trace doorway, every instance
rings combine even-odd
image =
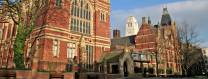
[[[118,74],[119,72],[119,66],[117,65],[112,65],[112,74]]]
[[[124,72],[124,77],[128,77],[128,66],[126,61],[125,61],[123,66]]]

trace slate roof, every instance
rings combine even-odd
[[[162,15],[161,22],[161,24],[162,26],[167,25],[171,25],[171,18],[169,14],[167,15]]]
[[[103,57],[100,57],[102,58],[98,61],[101,63],[103,63],[106,59],[108,63],[118,62],[119,61],[119,57],[123,54],[122,53],[121,51],[113,51],[107,54],[103,55]]]
[[[111,44],[112,46],[119,45],[123,45],[123,46],[127,45],[128,46],[135,45],[135,39],[136,35],[131,35],[133,36],[130,36],[118,38],[111,39]]]
[[[120,61],[118,60],[124,56],[124,55],[129,54],[130,56],[130,52],[126,53],[122,50],[114,50],[116,51],[107,52],[103,54],[99,61],[99,63],[104,63],[105,59],[107,63],[115,63]]]

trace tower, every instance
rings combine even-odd
[[[162,26],[166,26],[171,25],[171,20],[172,22],[170,14],[169,15],[167,7],[164,7],[163,10],[163,12],[161,20],[161,24]]]
[[[139,30],[138,23],[135,17],[131,16],[129,16],[127,20],[126,29],[125,33],[126,31],[125,36],[127,36],[136,35]]]
[[[164,57],[168,57],[164,59],[169,60],[164,62],[167,64],[161,65],[161,67],[165,69],[165,75],[166,74],[168,74],[168,72],[166,72],[166,69],[167,71],[169,67],[171,71],[175,72],[180,73],[181,69],[181,63],[177,61],[180,61],[181,59],[181,55],[179,53],[179,46],[177,32],[176,27],[176,23],[172,20],[167,8],[166,6],[165,8],[164,6],[162,15],[161,20],[161,26],[159,28],[158,35],[159,33],[158,38],[159,40],[157,41],[158,45],[159,43],[158,48],[165,51],[159,51],[160,53],[164,53],[160,55]],[[170,49],[165,49],[168,48]]]

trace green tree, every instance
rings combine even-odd
[[[14,53],[14,62],[16,66],[17,69],[24,69],[24,55],[23,51],[25,46],[25,42],[28,37],[29,37],[32,32],[32,31],[36,25],[35,23],[38,17],[44,14],[47,10],[46,8],[48,3],[48,0],[4,0],[3,3],[3,4],[7,10],[9,18],[11,18],[17,26],[18,27],[16,37],[13,45]]]

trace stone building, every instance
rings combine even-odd
[[[46,12],[37,19],[36,20],[35,27],[29,38],[27,40],[25,46],[25,50],[24,54],[25,60],[25,65],[30,68],[37,70],[44,71],[65,71],[66,67],[66,64],[71,64],[74,62],[81,63],[79,62],[84,62],[86,70],[93,70],[93,64],[98,61],[103,51],[108,51],[110,48],[110,0],[48,0],[48,5],[41,11]],[[7,29],[14,25],[7,23],[1,23],[0,32],[1,35],[2,31],[3,26],[3,36],[4,41],[12,37],[12,33],[16,31]],[[84,39],[81,41],[84,42],[84,52],[80,54],[81,43],[80,39]],[[26,61],[33,61],[31,63]],[[0,60],[5,61],[1,58]],[[4,49],[2,47],[1,51]]]
[[[151,22],[150,18],[143,17],[141,26],[137,34],[137,35],[130,36],[111,39],[112,44],[111,46],[112,50],[117,49],[123,49],[127,45],[130,50],[134,51],[134,55],[133,53],[132,57],[138,60],[135,61],[135,67],[142,68],[140,67],[152,69],[152,74],[155,74],[155,76],[158,71],[159,75],[166,75],[181,74],[181,56],[179,53],[178,37],[177,36],[176,23],[173,21],[172,20],[168,12],[167,8],[163,8],[163,13],[162,15],[160,24],[154,25],[151,24]],[[157,63],[156,61],[157,59]]]
[[[126,76],[133,75],[134,73],[134,64],[133,60],[131,56],[131,51],[129,51],[129,50],[125,48],[125,49],[120,50],[116,50],[104,53],[103,55],[100,59],[99,64],[99,72],[104,72],[106,74],[117,74],[122,77],[122,76]]]

